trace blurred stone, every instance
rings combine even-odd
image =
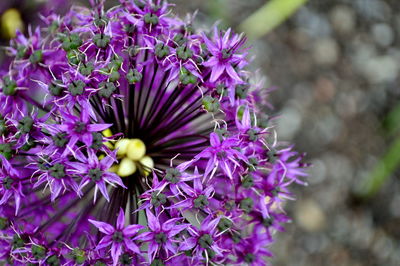
[[[281,115],[278,121],[277,131],[282,140],[291,140],[299,129],[301,125],[302,119],[301,115],[300,115],[298,110],[297,110],[293,107],[290,106],[281,111]]]
[[[296,209],[295,213],[296,221],[300,227],[307,231],[312,232],[317,232],[322,230],[326,225],[326,217],[324,213],[320,207],[315,201],[311,200],[300,200],[296,205]]]
[[[331,34],[331,28],[329,23],[325,16],[316,12],[310,8],[304,7],[299,10],[295,16],[297,22],[302,30],[307,31],[308,35],[316,38],[326,37]]]
[[[319,159],[315,159],[311,161],[311,166],[308,172],[309,174],[312,178],[308,179],[308,183],[312,186],[322,182],[325,180],[327,173],[327,169],[324,161]]]
[[[337,62],[337,61],[339,54],[339,48],[337,44],[334,39],[328,38],[321,38],[323,39],[319,39],[314,43],[313,52],[313,58],[316,63],[322,65],[331,65]]]
[[[333,26],[334,29],[340,33],[350,33],[353,31],[355,24],[355,15],[353,10],[346,6],[340,5],[332,9],[330,16]]]
[[[353,89],[353,90],[340,93],[336,102],[335,103],[335,109],[338,114],[342,117],[347,119],[353,117],[358,111],[358,103],[361,101],[362,93],[357,90],[358,89]]]
[[[318,115],[318,119],[315,120],[312,126],[313,126],[308,134],[311,138],[313,143],[318,143],[318,145],[323,146],[331,143],[334,139],[338,137],[342,130],[343,123],[338,117],[329,110],[329,113],[327,107],[326,110],[322,110]]]
[[[397,78],[400,66],[397,59],[387,55],[379,56],[371,58],[365,61],[365,70],[364,74],[367,79],[372,83],[376,83],[393,82]]]
[[[387,47],[387,46],[391,45],[394,39],[394,33],[391,27],[390,26],[384,23],[381,23],[373,25],[372,30],[372,36],[373,36],[376,43],[383,47]]]
[[[372,19],[387,20],[391,15],[391,9],[385,1],[379,0],[354,0],[355,6],[358,10],[360,14],[364,16],[368,19]]]
[[[322,103],[326,103],[331,101],[335,95],[336,91],[336,89],[334,83],[330,79],[323,77],[319,77],[316,82],[314,86],[314,93],[316,100]]]
[[[393,215],[393,216],[398,217],[400,217],[400,195],[395,195],[392,200],[391,204],[390,205],[390,210]]]

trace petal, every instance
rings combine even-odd
[[[114,233],[115,231],[114,227],[111,225],[110,224],[99,221],[97,221],[89,219],[88,221],[98,228],[100,232],[104,233],[105,234],[110,235]]]
[[[100,162],[100,164],[102,168],[102,170],[108,170],[116,160],[113,156],[107,155],[107,156],[103,158]]]
[[[60,193],[62,189],[62,187],[61,183],[60,183],[56,181],[54,181],[53,184],[51,191],[51,201],[54,202],[54,201],[58,196]]]
[[[93,137],[91,133],[86,133],[82,135],[81,138],[82,142],[88,147],[90,147],[92,145]]]
[[[149,243],[148,251],[148,255],[149,261],[152,261],[154,257],[156,255],[155,252],[156,253],[159,246],[159,244],[153,241]],[[153,255],[154,252],[154,256]]]
[[[183,224],[181,225],[175,225],[172,230],[169,231],[167,235],[171,238],[179,233],[184,230],[188,228],[189,225],[187,224]]]
[[[154,237],[154,233],[152,232],[145,232],[143,233],[142,233],[134,238],[134,240],[138,240],[142,241],[147,242],[153,239]]]
[[[118,263],[119,257],[122,252],[122,244],[118,243],[113,243],[112,247],[111,248],[111,255],[113,259],[113,264],[114,266],[118,265]]]
[[[195,238],[194,237],[190,237],[192,238],[185,239],[181,245],[180,245],[179,249],[182,250],[189,250],[193,248],[193,246],[194,248],[197,242]]]
[[[122,230],[124,229],[125,221],[125,216],[124,212],[122,208],[120,208],[119,214],[117,219],[117,223],[116,226],[117,230]]]
[[[156,216],[148,209],[146,209],[146,213],[148,222],[148,227],[153,231],[159,231],[161,227],[159,222]]]
[[[197,178],[195,179],[194,180],[194,188],[196,192],[201,192],[203,190],[203,186],[201,180],[201,178]]]
[[[242,83],[243,82],[241,78],[240,78],[238,74],[231,65],[227,65],[226,68],[226,70],[228,74],[231,78],[239,83]]]
[[[19,194],[16,191],[14,194],[16,207],[14,208],[16,208],[15,211],[15,215],[17,216],[19,211],[21,202],[21,198]]]
[[[210,82],[215,82],[223,73],[225,69],[225,65],[218,63],[218,64],[212,67],[212,71],[210,79]]]
[[[171,241],[167,241],[164,245],[164,247],[168,250],[172,252],[172,254],[176,254],[177,252],[177,248]]]
[[[87,126],[88,130],[88,131],[93,132],[97,132],[102,131],[112,126],[112,124],[91,124]]]
[[[110,235],[106,235],[108,236],[103,237],[96,247],[96,250],[98,250],[108,246],[112,243],[112,237]]]
[[[103,172],[103,179],[108,182],[110,183],[117,184],[120,186],[124,188],[126,188],[126,186],[124,185],[122,180],[117,174],[109,172],[105,172],[104,174]]]
[[[209,51],[210,50],[211,52],[218,51],[218,49],[214,44],[214,43],[210,41],[206,35],[207,34],[202,33],[202,36],[205,43]]]
[[[141,253],[139,247],[130,239],[124,239],[124,241],[126,248],[138,254],[140,254]]]
[[[172,219],[171,219],[163,223],[162,226],[163,231],[169,231],[181,220],[183,219],[181,218],[174,218]]]
[[[192,206],[192,199],[187,199],[182,201],[181,201],[169,207],[167,207],[167,209],[174,208],[187,208]]]
[[[212,147],[217,147],[221,145],[221,142],[219,137],[218,134],[217,134],[214,132],[213,131],[210,135],[210,143]]]
[[[105,185],[105,182],[102,180],[101,180],[96,183],[96,187],[98,187],[100,191],[105,198],[108,202],[110,201],[107,189]]]

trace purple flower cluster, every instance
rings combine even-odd
[[[282,209],[285,199],[294,199],[288,188],[291,183],[304,184],[305,166],[301,161],[303,156],[277,141],[271,118],[265,115],[267,90],[245,68],[248,62],[244,36],[215,28],[211,33],[198,33],[189,21],[183,21],[170,15],[169,4],[160,0],[121,0],[119,5],[104,12],[102,1],[93,0],[91,9],[75,6],[64,18],[53,14],[44,18],[48,28],[30,31],[28,38],[19,33],[7,50],[14,60],[1,74],[0,97],[0,260],[9,265],[224,265],[268,265],[269,248],[277,231],[283,231],[282,224],[289,220]]]

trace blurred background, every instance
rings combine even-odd
[[[314,165],[310,168],[309,187],[293,187],[298,200],[287,205],[287,212],[293,219],[293,223],[286,225],[287,233],[278,234],[277,242],[272,248],[276,256],[271,259],[273,265],[400,265],[400,87],[399,83],[400,63],[400,0],[225,0],[169,0],[178,6],[172,11],[182,16],[199,10],[194,23],[203,28],[208,28],[218,20],[222,28],[231,27],[238,32],[244,31],[248,35],[254,58],[251,67],[267,77],[267,86],[277,88],[271,95],[270,101],[276,107],[270,114],[279,114],[278,132],[281,139],[295,143],[298,150],[307,153],[307,161]],[[52,7],[63,13],[70,4],[80,2],[87,5],[87,1],[63,0],[46,1],[30,0],[0,0],[0,11],[1,45],[6,44],[16,28],[27,29],[27,25],[39,25],[38,14],[48,12]],[[107,0],[107,5],[111,6],[117,1]]]

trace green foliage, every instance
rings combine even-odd
[[[279,25],[292,15],[295,11],[307,2],[307,0],[270,0],[266,4],[240,24],[239,29],[244,32],[245,32],[249,39],[257,39],[266,34]]]

